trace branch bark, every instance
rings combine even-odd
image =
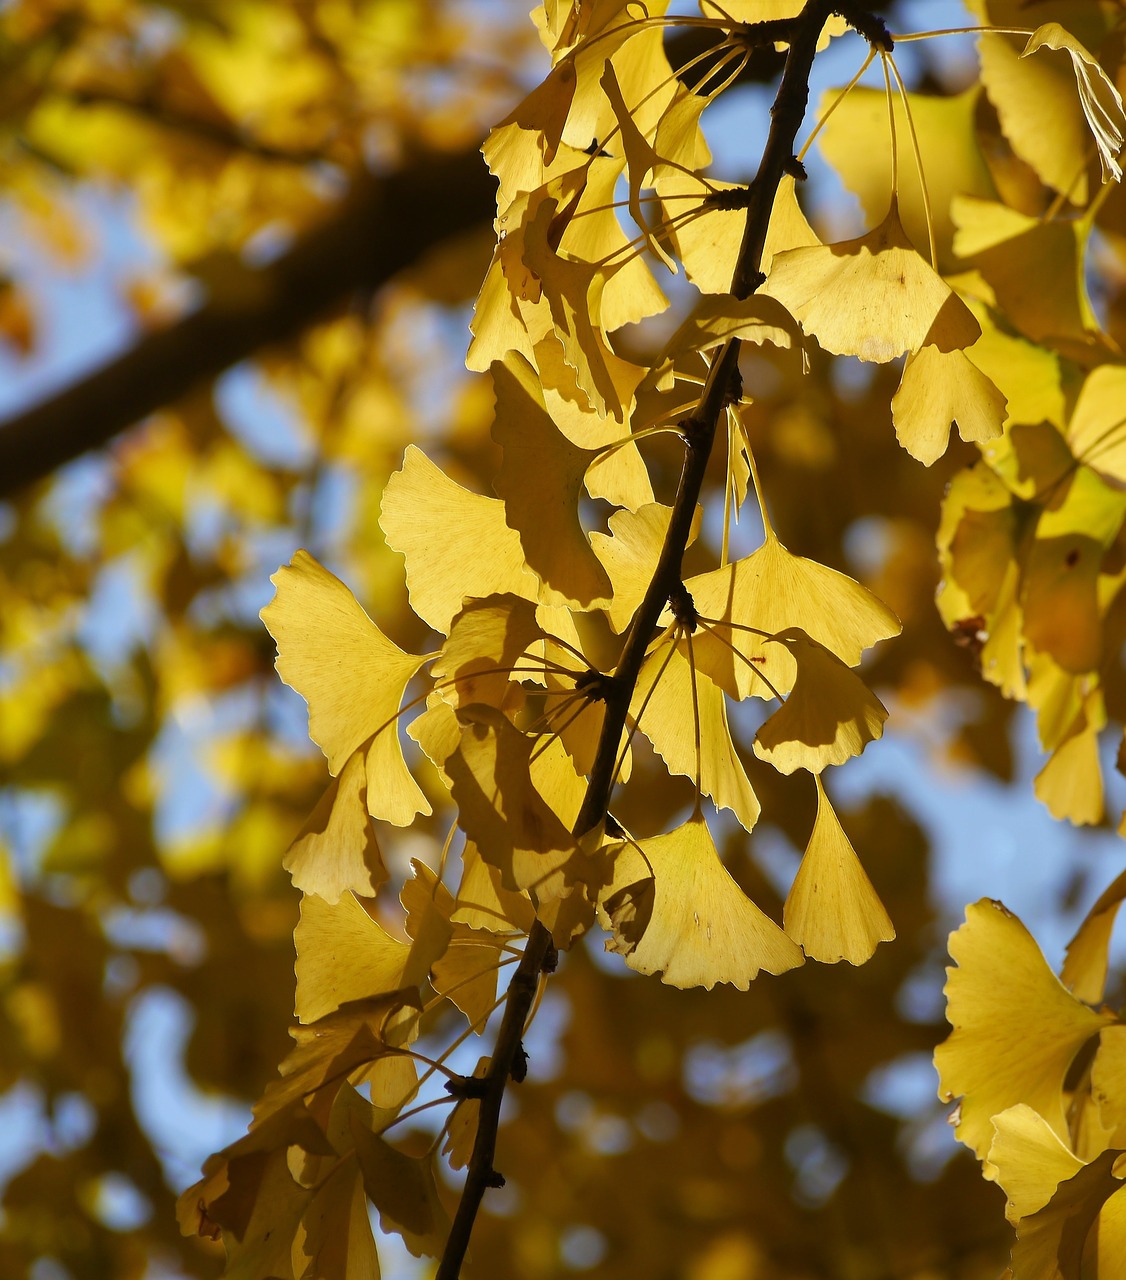
[[[686,452],[670,522],[656,570],[628,632],[614,676],[610,681],[602,729],[584,800],[573,830],[579,837],[605,819],[609,805],[618,746],[640,669],[660,616],[674,590],[682,593],[681,564],[721,415],[737,391],[739,339],[733,337],[722,348],[712,364],[694,416],[683,424]],[[545,960],[552,954],[551,936],[537,919],[509,990],[505,1011],[485,1083],[476,1138],[459,1206],[435,1280],[457,1280],[485,1190],[504,1183],[493,1166],[501,1105]],[[772,110],[772,121],[762,160],[749,192],[747,224],[731,288],[736,297],[747,297],[761,282],[761,256],[777,187],[794,158],[794,143],[807,106],[809,77],[820,31],[835,6],[833,0],[810,0],[793,23],[785,67]]]
[[[304,234],[290,250],[263,268],[244,267],[235,300],[215,297],[170,327],[145,335],[126,353],[43,402],[0,425],[0,498],[8,497],[85,452],[102,445],[124,429],[264,347],[292,338],[355,291],[376,289],[419,259],[431,246],[493,218],[496,185],[477,151],[424,157],[386,178],[359,177],[348,197],[322,222]]]

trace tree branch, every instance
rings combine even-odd
[[[619,662],[607,691],[605,715],[585,797],[573,831],[579,837],[604,820],[608,809],[618,746],[639,672],[662,610],[681,582],[681,564],[721,415],[737,389],[739,338],[729,339],[714,360],[695,414],[685,423],[686,453],[670,522],[656,570],[627,635]],[[503,1184],[493,1165],[501,1105],[523,1029],[546,957],[551,954],[551,936],[537,919],[514,978],[486,1080],[475,1141],[462,1196],[435,1280],[458,1280],[478,1208],[488,1187]],[[747,297],[761,282],[761,256],[776,190],[793,157],[795,140],[807,105],[809,76],[820,32],[834,5],[834,0],[809,0],[795,24],[762,161],[751,186],[746,229],[732,285],[735,297]]]
[[[169,327],[145,335],[125,354],[0,426],[0,498],[11,495],[88,450],[103,445],[117,433],[264,347],[293,337],[356,290],[375,289],[418,260],[429,247],[493,217],[496,185],[477,152],[423,157],[386,178],[359,177],[349,195],[325,220],[304,234],[289,251],[262,268],[239,267],[239,287],[214,298]]]

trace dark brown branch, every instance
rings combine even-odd
[[[606,712],[585,798],[573,830],[578,837],[598,825],[607,815],[619,742],[638,675],[659,617],[669,599],[681,586],[681,564],[718,426],[736,383],[740,342],[730,338],[714,360],[686,441],[685,459],[670,522],[656,570],[627,635],[615,675],[606,695]],[[504,1094],[551,941],[549,931],[537,919],[512,984],[486,1081],[476,1137],[459,1206],[435,1280],[457,1280],[480,1204],[488,1187],[500,1185],[494,1161],[499,1116]],[[746,297],[760,278],[761,256],[776,189],[794,154],[794,145],[808,99],[808,81],[819,34],[833,6],[833,0],[809,0],[794,26],[782,80],[774,104],[771,127],[759,170],[751,185],[747,225],[732,286],[735,297]]]
[[[124,429],[267,345],[290,339],[357,290],[375,289],[418,260],[429,247],[493,217],[496,185],[477,152],[424,157],[386,178],[359,177],[347,198],[281,256],[263,268],[239,267],[241,278],[229,299],[214,298],[170,327],[145,335],[125,354],[0,426],[0,497],[9,496],[86,451],[102,445]]]

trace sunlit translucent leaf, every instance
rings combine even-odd
[[[950,426],[956,425],[962,439],[982,443],[999,435],[1005,418],[1006,402],[1004,396],[987,376],[978,369],[964,351],[941,352],[937,347],[928,345],[908,355],[899,387],[890,403],[897,437],[912,457],[929,466],[946,451]]]
[[[734,337],[759,345],[766,343],[785,349],[800,344],[800,335],[795,321],[780,303],[765,295],[755,294],[741,301],[729,296],[704,296],[667,343],[660,359],[675,358],[693,351],[707,351]]]
[[[510,929],[527,932],[532,927],[534,912],[528,897],[503,888],[499,871],[483,860],[475,845],[467,843],[462,855],[462,877],[451,918],[476,930],[506,931]]]
[[[552,246],[552,225],[558,211],[558,203],[553,197],[543,200],[527,227],[522,260],[549,304],[557,335],[562,344],[567,362],[575,370],[578,383],[598,412],[623,420],[623,406],[598,338],[601,331],[602,293],[614,267],[594,264],[560,256]]]
[[[540,587],[535,575],[526,565],[518,533],[507,525],[502,501],[473,493],[452,481],[413,444],[407,448],[401,470],[392,475],[383,494],[380,524],[390,546],[405,556],[407,585],[412,609],[436,631],[446,634],[465,597],[482,597],[507,591],[534,600]],[[442,531],[443,555],[433,555],[436,531]]]
[[[504,957],[502,941],[487,931],[463,929],[454,940],[444,955],[435,962],[432,977],[434,989],[458,1007],[472,1025],[481,1026],[496,1002],[499,964]]]
[[[363,896],[374,895],[388,877],[369,817],[366,794],[366,775],[363,752],[355,752],[327,790],[303,829],[284,857],[283,865],[290,873],[295,887],[334,903],[349,889]]]
[[[1109,487],[1090,470],[1080,467],[1075,473],[1063,501],[1044,509],[1036,524],[1036,536],[1023,562],[1021,601],[1025,619],[1025,634],[1033,646],[1071,674],[1079,674],[1099,667],[1103,646],[1101,609],[1096,586],[1106,548],[1117,535],[1126,514],[1126,490]]]
[[[1084,1251],[1091,1231],[1105,1203],[1113,1196],[1120,1198],[1124,1185],[1115,1171],[1121,1152],[1107,1151],[1059,1185],[1050,1203],[1038,1212],[1022,1219],[1017,1226],[1017,1242],[1011,1253],[1012,1280],[1077,1280],[1083,1273],[1081,1269]]]
[[[700,671],[693,671],[686,640],[678,643],[670,656],[667,646],[657,647],[647,657],[638,678],[630,708],[631,717],[639,720],[640,729],[672,772],[695,778],[698,770],[701,790],[712,798],[717,807],[730,809],[748,832],[757,821],[761,809],[732,740],[723,692]],[[699,754],[696,742],[697,717],[699,725]]]
[[[803,964],[801,950],[743,893],[721,862],[699,809],[685,824],[667,835],[624,845],[615,854],[613,882],[600,897],[601,923],[614,934],[606,947],[623,955],[628,966],[645,974],[660,973],[661,981],[677,987],[711,986],[723,981],[745,990],[761,970],[777,974]]]
[[[1045,221],[1022,213],[1002,203],[956,195],[950,209],[958,229],[953,243],[956,254],[970,261],[989,286],[990,296],[984,300],[1002,310],[1019,332],[1036,342],[1059,348],[1062,342],[1073,343],[1077,352],[1089,350],[1101,329],[1090,302],[1085,281],[1085,259],[1090,227],[1086,221],[1058,220]]]
[[[754,753],[787,775],[800,767],[816,774],[829,765],[839,764],[862,752],[867,743],[881,737],[887,711],[859,677],[833,653],[816,642],[796,627],[769,638],[767,643],[784,645],[796,661],[796,673],[791,691],[782,706],[759,728],[754,741]]]
[[[620,633],[626,629],[645,594],[657,565],[673,508],[657,503],[650,503],[633,512],[620,510],[611,515],[608,522],[612,537],[599,532],[591,533],[591,544],[611,579],[613,590],[608,612],[610,623],[614,631]],[[698,507],[690,541],[698,530],[700,511]]]
[[[462,727],[461,744],[445,764],[453,783],[453,798],[459,809],[459,823],[489,864],[500,870],[505,887],[511,890],[537,889],[541,892],[581,854],[569,831],[531,781],[529,760],[536,742],[518,731],[504,716],[490,708],[479,706],[459,712]]]
[[[504,460],[494,484],[505,505],[505,519],[518,533],[528,563],[542,579],[548,599],[577,607],[597,606],[607,602],[612,587],[591,547],[577,513],[584,475],[594,457],[594,452],[576,447],[556,427],[547,414],[534,370],[519,356],[511,353],[504,364],[494,365],[493,372],[497,393],[497,412],[492,435],[504,451]]]
[[[413,1256],[439,1256],[444,1245],[449,1226],[448,1217],[439,1197],[434,1177],[432,1155],[414,1157],[403,1153],[365,1126],[355,1125],[353,1131],[356,1154],[359,1162],[367,1195],[377,1209],[383,1229],[399,1234]]]
[[[674,261],[666,254],[653,234],[641,205],[641,191],[650,173],[660,165],[661,159],[636,124],[622,95],[612,63],[607,62],[601,83],[616,118],[621,145],[624,150],[629,178],[628,208],[631,216],[644,236],[646,247],[653,253],[672,271],[676,270]]]
[[[1126,894],[1126,872],[1122,872],[1105,890],[1090,909],[1076,933],[1068,944],[1061,979],[1079,999],[1094,1004],[1103,999],[1108,967],[1108,949],[1118,910]]]
[[[1002,130],[1017,156],[1029,164],[1043,183],[1068,196],[1075,205],[1083,205],[1089,200],[1085,161],[1091,144],[1072,73],[1063,60],[1048,56],[1021,58],[1019,44],[1006,36],[983,34],[978,41],[985,90],[1000,119]]]
[[[986,374],[1006,399],[1006,423],[1034,425],[1047,421],[1062,429],[1066,413],[1059,355],[1008,333],[998,327],[999,317],[982,306],[973,306],[982,328],[982,335],[972,348],[972,363]]]
[[[1117,1025],[1102,1028],[1099,1048],[1091,1067],[1091,1092],[1098,1109],[1101,1123],[1108,1136],[1108,1146],[1120,1149],[1126,1147],[1126,1026]]]
[[[354,1004],[309,1026],[290,1029],[296,1045],[280,1066],[280,1079],[273,1079],[256,1105],[249,1133],[205,1162],[204,1177],[181,1195],[177,1212],[183,1231],[214,1236],[221,1230],[230,1234],[228,1249],[245,1250],[246,1263],[228,1269],[246,1280],[257,1280],[264,1275],[290,1276],[289,1270],[274,1271],[272,1250],[280,1238],[285,1246],[286,1267],[299,1213],[310,1197],[303,1187],[298,1198],[286,1161],[286,1149],[295,1146],[310,1154],[333,1155],[324,1127],[335,1099],[351,1073],[362,1069],[414,1034],[416,1015],[398,994]],[[285,1177],[274,1176],[276,1159]]]
[[[962,1097],[955,1135],[985,1160],[993,1138],[992,1117],[1022,1102],[1043,1116],[1056,1135],[1066,1142],[1068,1133],[1064,1104],[1064,1080],[1077,1051],[1114,1017],[1108,1013],[1096,1013],[1075,999],[1051,972],[1038,947],[1021,922],[1000,903],[985,899],[968,906],[966,922],[949,938],[950,953],[958,965],[947,969],[947,1015],[954,1031],[935,1051],[935,1064],[940,1076],[940,1096],[948,1101]]]
[[[1096,690],[1060,742],[1055,746],[1050,759],[1034,780],[1035,794],[1047,807],[1054,817],[1060,820],[1066,819],[1077,825],[1099,823],[1104,815],[1102,772],[1099,758],[1098,735],[1107,722],[1101,696]]]
[[[368,1204],[358,1167],[353,1158],[346,1159],[320,1184],[302,1218],[295,1242],[295,1252],[305,1263],[304,1268],[294,1268],[298,1280],[317,1280],[322,1276],[332,1276],[344,1280],[379,1280],[380,1268],[368,1214]]]
[[[495,595],[479,600],[469,600],[450,625],[449,636],[431,669],[436,685],[441,688],[443,697],[455,706],[478,702],[502,706],[510,682],[528,678],[536,664],[530,659],[520,663],[521,656],[543,635],[537,621],[535,604],[514,595]]]
[[[347,587],[305,551],[298,551],[289,566],[283,566],[272,578],[278,591],[260,615],[278,645],[277,669],[283,680],[301,694],[309,705],[310,735],[326,755],[332,775],[339,773],[355,750],[372,739],[366,750],[368,805],[372,815],[401,826],[408,825],[418,813],[430,814],[430,805],[407,770],[397,734],[397,717],[407,684],[425,659],[404,652],[387,639],[366,614]]]
[[[741,698],[751,695],[767,698],[790,692],[795,671],[791,654],[785,646],[765,644],[764,637],[798,627],[849,665],[857,665],[865,649],[900,632],[902,624],[874,594],[852,579],[814,561],[791,554],[769,529],[765,542],[754,553],[717,570],[687,579],[686,584],[701,618],[714,625],[693,636],[697,666],[730,695]]]
[[[990,1174],[1004,1190],[1008,1199],[1005,1216],[1013,1223],[1040,1210],[1051,1200],[1059,1183],[1075,1175],[1084,1164],[1060,1138],[1036,1111],[1024,1103],[1006,1109],[992,1119],[995,1134],[987,1157]]]
[[[1027,692],[1023,662],[1023,621],[1018,600],[1021,573],[1015,557],[1021,532],[1020,520],[1011,495],[1000,479],[987,467],[977,466],[960,472],[950,484],[943,505],[937,541],[944,574],[938,597],[938,608],[948,628],[959,631],[969,630],[973,637],[984,631],[987,637],[980,656],[984,677],[1001,687],[1006,696],[1024,699]]]
[[[657,185],[666,224],[671,224],[668,237],[692,284],[704,294],[728,294],[746,220],[745,211],[705,208],[702,203],[713,190],[734,190],[737,184],[704,180],[694,175],[674,171],[661,177]]]
[[[573,62],[565,61],[556,66],[548,75],[507,117],[491,130],[482,150],[487,163],[500,182],[500,201],[509,204],[519,192],[532,190],[544,183],[559,150],[563,131],[575,92],[576,76]]]
[[[1067,441],[1075,457],[1112,484],[1126,487],[1126,368],[1116,365],[1105,365],[1093,370],[1085,380],[1066,432]]]
[[[563,357],[562,347],[552,336],[536,343],[533,353],[546,411],[561,433],[574,445],[596,453],[583,478],[584,487],[592,497],[601,497],[612,504],[634,510],[653,501],[653,491],[647,468],[636,443],[631,442],[622,425],[595,412]],[[624,404],[630,401],[645,370],[608,354],[606,358]]]
[[[815,824],[801,864],[784,905],[784,926],[788,935],[801,946],[806,956],[827,963],[845,960],[854,965],[863,964],[872,956],[879,942],[895,939],[894,927],[841,826],[820,779],[816,776],[818,803]]]
[[[664,311],[668,305],[668,299],[656,283],[645,256],[632,247],[618,214],[618,184],[623,168],[623,157],[606,155],[586,158],[586,179],[576,199],[574,210],[558,239],[557,248],[560,255],[593,264],[611,262],[599,299],[598,317],[601,331],[606,333]],[[607,366],[617,386],[613,359],[606,358]],[[618,385],[618,398],[624,406],[626,402]],[[616,138],[611,148],[620,151]]]
[[[775,255],[763,292],[777,299],[826,350],[881,364],[930,343],[943,352],[971,346],[980,334],[980,327],[962,301],[920,256],[902,229],[894,201],[885,221],[864,236],[851,241],[801,248]]]
[[[1110,180],[1121,181],[1122,170],[1118,157],[1126,137],[1126,117],[1122,96],[1095,58],[1068,32],[1055,21],[1039,26],[1033,33],[1020,56],[1023,60],[1042,48],[1065,51],[1071,59],[1082,110],[1097,146],[1104,183]]]
[[[951,246],[953,225],[949,212],[950,199],[957,193],[992,198],[996,191],[981,148],[976,119],[982,89],[976,85],[959,94],[947,96],[909,93],[908,100],[927,183],[939,270],[948,271],[954,262]],[[858,196],[868,221],[876,221],[885,210],[892,187],[892,150],[888,133],[888,104],[885,90],[856,86],[836,108],[817,137],[821,150],[847,187]],[[904,161],[902,140],[897,193],[904,228],[914,244],[925,247],[928,236],[922,195],[913,165]],[[901,97],[894,95],[897,139],[909,137],[907,117]],[[819,106],[822,114],[838,94],[836,89],[824,93]],[[870,145],[857,145],[858,139],[870,139]],[[882,134],[890,145],[878,144]]]
[[[301,918],[294,932],[297,984],[295,1012],[302,1023],[314,1022],[348,1002],[418,986],[424,982],[433,960],[445,950],[450,934],[448,923],[443,930],[438,921],[412,944],[392,938],[369,914],[354,895],[346,892],[336,904],[330,904],[311,894],[302,899]]]
[[[257,1162],[259,1179],[249,1200],[249,1214],[241,1230],[223,1231],[223,1237],[227,1250],[227,1263],[224,1274],[234,1280],[252,1280],[264,1276],[275,1277],[279,1280],[300,1280],[293,1271],[291,1257],[294,1239],[302,1216],[311,1198],[311,1193],[294,1181],[288,1168],[284,1148],[266,1154]]]

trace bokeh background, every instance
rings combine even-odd
[[[383,487],[413,441],[461,482],[486,493],[495,468],[489,379],[463,371],[472,301],[493,247],[491,190],[477,151],[487,131],[545,74],[546,56],[519,0],[4,0],[0,20],[0,1275],[45,1280],[218,1276],[222,1258],[179,1234],[172,1206],[207,1154],[237,1137],[289,1042],[297,897],[280,862],[328,778],[306,734],[304,705],[273,673],[273,645],[258,620],[276,567],[304,546],[341,576],[393,640],[420,653],[429,637],[408,608],[400,558],[384,546],[377,521]],[[509,1186],[492,1196],[475,1238],[472,1275],[523,1277],[996,1277],[1007,1255],[1002,1195],[952,1143],[930,1058],[943,1024],[945,941],[967,901],[998,896],[1032,927],[1053,965],[1089,903],[1123,865],[1118,836],[1056,824],[1031,796],[1040,758],[1030,717],[985,684],[936,614],[935,532],[944,485],[974,455],[961,443],[928,471],[896,447],[888,406],[898,370],[824,357],[803,381],[750,366],[756,451],[777,529],[790,548],[861,577],[902,616],[905,635],[876,656],[868,674],[892,713],[885,739],[832,777],[834,799],[899,932],[863,970],[811,966],[743,992],[679,992],[631,974],[594,939],[567,957],[532,1030],[529,1081],[508,1100],[499,1159]],[[767,816],[752,837],[716,826],[731,871],[776,918],[811,822],[811,795],[749,759]],[[706,118],[718,176],[748,178],[765,137],[776,59],[760,55]],[[977,71],[971,36],[902,45],[898,63],[911,87],[947,97],[967,91]],[[839,238],[865,226],[860,207],[814,146],[806,205],[818,229]],[[875,6],[901,31],[965,25],[959,3],[920,0]],[[1100,317],[1120,337],[1121,265],[1093,254],[1089,286]],[[865,52],[856,38],[840,40],[818,61],[813,99],[852,76]],[[435,860],[434,830],[423,825],[380,838],[400,881],[412,857]],[[670,786],[632,791],[621,816],[672,821],[688,792]],[[382,1236],[385,1276],[423,1276],[428,1268]],[[656,451],[657,486],[672,484],[675,454]],[[997,130],[988,101],[971,89],[982,134]],[[745,520],[733,551],[754,547],[758,530]],[[381,908],[395,929],[394,882]]]

